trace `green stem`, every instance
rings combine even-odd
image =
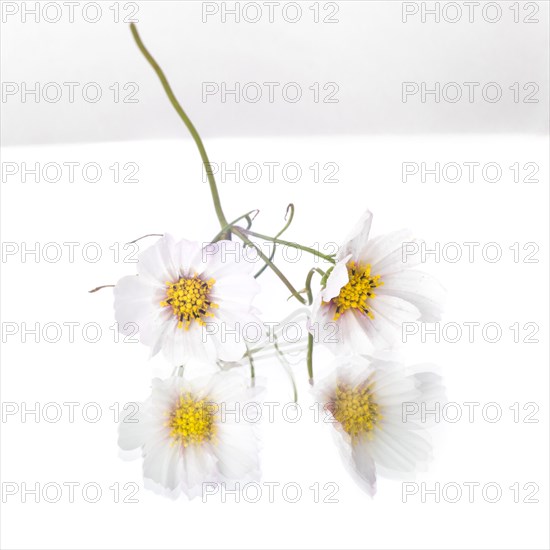
[[[88,291],[90,293],[94,293],[104,288],[113,287],[117,286],[115,285],[114,285],[108,284],[110,285],[105,285],[99,286],[93,289]]]
[[[249,353],[248,346],[247,347],[247,356],[249,361],[250,367],[251,383],[251,387],[255,387],[255,370],[253,354]]]
[[[292,385],[293,393],[293,400],[296,404],[298,401],[298,393],[296,383],[291,369],[284,355],[279,346],[276,337],[274,343],[274,347],[279,357],[279,360],[283,365],[289,376]]]
[[[243,241],[246,245],[255,248],[259,256],[274,272],[281,280],[290,291],[295,298],[305,305],[306,301],[288,280],[275,264],[261,251],[259,247],[246,236],[243,228],[235,227],[234,226],[233,233]]]
[[[308,340],[307,361],[307,366],[309,379],[309,383],[313,386],[314,382],[313,373],[313,346],[314,342],[313,339],[313,335],[310,333],[308,336]]]
[[[135,41],[141,52],[152,67],[160,80],[164,90],[174,108],[186,126],[197,146],[207,175],[214,206],[221,228],[223,228],[228,225],[222,208],[216,183],[206,151],[202,141],[196,129],[176,98],[166,77],[158,64],[145,47],[141,39],[134,23],[130,23],[130,28]]]
[[[333,256],[326,255],[312,248],[305,246],[292,242],[283,240],[265,235],[242,228],[238,228],[243,232],[250,236],[278,244],[284,245],[304,251],[321,258],[335,265],[336,261]]]
[[[308,302],[310,306],[313,302],[313,296],[311,288],[311,284],[313,275],[316,273],[320,274],[322,277],[326,275],[326,273],[320,269],[318,268],[312,268],[308,274],[306,281],[305,291],[306,291],[308,298]]]
[[[138,47],[157,75],[169,100],[189,131],[197,146],[208,178],[212,197],[216,213],[222,230],[221,233],[223,237],[231,224],[228,223],[223,211],[216,183],[207,154],[202,141],[196,129],[176,98],[161,68],[145,47],[140,37],[135,25],[131,23],[130,28],[135,41]],[[307,303],[282,273],[260,249],[251,241],[247,237],[243,228],[234,228],[233,233],[237,236],[247,245],[255,248],[262,259],[275,273],[287,287],[295,298],[303,304]]]
[[[219,240],[225,235],[230,232],[237,223],[243,219],[247,220],[248,225],[247,230],[252,224],[252,222],[260,210],[255,209],[245,214],[240,216],[224,227],[217,234],[211,242],[216,242]],[[255,216],[251,217],[252,213]]]
[[[293,220],[294,214],[295,208],[294,210],[294,206],[291,202],[287,207],[287,212],[286,210],[285,218],[286,222],[284,226],[275,236],[275,238],[279,238],[288,228],[291,224]],[[266,269],[268,267],[266,263],[253,277],[258,278]],[[272,251],[269,257],[270,261],[273,261],[276,251],[276,245],[274,244]],[[250,230],[250,227],[246,228]]]
[[[156,234],[150,233],[152,234],[147,234],[134,240],[127,243],[126,243],[127,245],[134,244],[141,240],[145,238],[154,236],[158,237],[162,237],[165,235],[163,234]]]

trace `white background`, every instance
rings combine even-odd
[[[152,376],[167,376],[171,370],[160,357],[148,361],[148,350],[141,344],[114,342],[111,290],[89,295],[86,290],[135,272],[135,264],[114,260],[112,246],[154,231],[204,241],[216,234],[217,225],[197,153],[124,25],[2,24],[2,80],[140,82],[138,104],[3,103],[2,166],[54,162],[98,163],[104,175],[97,183],[86,182],[78,168],[75,181],[22,181],[20,172],[2,181],[1,214],[2,242],[43,249],[45,243],[79,242],[73,263],[66,251],[57,262],[18,254],[2,257],[2,323],[78,323],[72,344],[66,331],[57,343],[5,335],[2,348],[1,399],[29,407],[50,402],[100,403],[104,415],[96,424],[84,421],[79,407],[73,424],[65,413],[57,423],[14,415],[2,418],[1,472],[3,483],[98,483],[104,491],[99,503],[84,502],[80,488],[71,504],[66,493],[59,503],[22,501],[19,493],[2,504],[0,546],[6,548],[548,548],[548,208],[547,65],[547,4],[540,2],[539,24],[402,24],[400,2],[343,3],[332,50],[326,44],[323,25],[290,26],[280,21],[262,28],[243,25],[202,25],[199,3],[140,3],[140,28],[147,45],[162,63],[206,140],[212,162],[299,163],[303,178],[292,184],[278,171],[275,182],[236,182],[230,175],[219,186],[228,219],[259,207],[256,229],[270,234],[279,230],[287,203],[296,205],[296,217],[287,237],[305,244],[339,242],[366,207],[374,211],[373,235],[407,226],[429,244],[480,242],[471,263],[463,246],[460,262],[427,260],[425,269],[437,275],[449,292],[443,323],[497,322],[503,329],[501,341],[489,344],[478,331],[472,344],[465,335],[457,343],[410,340],[400,352],[405,363],[433,362],[440,366],[450,402],[498,403],[504,415],[492,424],[477,411],[473,421],[441,422],[433,432],[435,460],[428,471],[410,479],[433,488],[435,483],[497,483],[503,490],[500,502],[488,503],[479,488],[472,503],[465,492],[458,503],[421,501],[419,494],[403,503],[401,481],[380,479],[374,500],[357,488],[340,461],[329,426],[312,422],[305,363],[294,366],[304,418],[296,424],[280,421],[262,426],[264,482],[298,483],[304,492],[298,503],[287,503],[276,490],[276,502],[268,503],[267,488],[259,503],[185,500],[170,501],[143,488],[140,461],[125,462],[118,458],[112,405],[147,398]],[[201,80],[299,80],[343,82],[339,104],[201,104]],[[402,104],[400,82],[415,79],[453,81],[539,82],[539,104]],[[487,182],[478,170],[474,182],[420,181],[418,175],[402,182],[402,163],[495,162],[503,171],[499,181]],[[258,305],[267,321],[277,321],[295,308],[279,281],[266,272]],[[257,369],[266,387],[265,400],[285,403],[292,398],[288,382],[279,364],[265,361]],[[338,164],[337,182],[314,183],[310,168],[316,162]],[[110,485],[138,482],[137,503],[115,503]],[[510,325],[537,323],[539,343],[515,343]],[[338,503],[316,503],[308,486],[336,482]],[[115,183],[109,165],[136,162],[137,183]],[[537,483],[536,503],[514,503],[511,484]],[[511,404],[537,403],[536,423],[514,422]],[[537,243],[536,263],[515,262],[510,246],[516,244]],[[510,165],[538,164],[537,182],[514,182]],[[278,256],[281,265],[299,287],[312,262],[286,263]],[[99,323],[103,332],[98,343],[85,342],[81,329],[85,323]],[[492,264],[481,255],[482,245],[492,242],[502,248],[502,258]],[[86,243],[98,243],[104,255],[94,264],[80,254]],[[329,352],[317,348],[317,379],[328,369]],[[354,44],[362,37],[370,43],[370,56],[361,55]],[[361,59],[363,70],[349,72],[350,59]],[[310,46],[299,49],[287,34]],[[418,62],[411,67],[405,51]],[[185,11],[195,18],[182,23]]]

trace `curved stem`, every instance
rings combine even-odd
[[[228,223],[223,211],[216,183],[207,154],[202,141],[196,129],[176,98],[165,75],[160,67],[144,45],[140,37],[135,24],[131,23],[130,28],[135,41],[138,47],[157,75],[169,100],[189,131],[197,146],[208,178],[212,197],[216,213],[220,224],[222,236],[229,231],[228,227]],[[247,245],[255,248],[262,259],[275,273],[287,287],[291,292],[293,296],[303,304],[306,304],[303,298],[275,265],[261,251],[253,242],[249,240],[244,232],[248,230],[235,227],[232,232],[242,240]]]
[[[88,291],[90,293],[94,293],[102,289],[111,287],[115,287],[117,285],[110,284],[109,285],[105,285],[99,286],[93,289]]]
[[[245,214],[240,216],[224,227],[217,234],[211,242],[216,242],[222,238],[226,234],[231,231],[231,230],[237,223],[243,219],[246,219],[248,225],[247,230],[251,227],[253,221],[259,212],[259,209],[254,209]]]
[[[303,304],[306,304],[306,301],[288,280],[275,264],[261,251],[259,247],[246,236],[243,228],[235,227],[232,232],[244,242],[247,245],[254,248],[257,252],[259,256],[274,272],[290,291],[293,296]]]
[[[154,236],[158,237],[162,237],[165,235],[163,234],[158,234],[150,233],[152,234],[147,234],[140,237],[134,240],[127,243],[126,243],[127,245],[134,244],[141,240],[145,238]]]
[[[195,127],[181,106],[174,94],[167,79],[162,70],[155,60],[145,47],[141,39],[134,23],[130,23],[130,28],[135,41],[141,52],[152,67],[160,80],[164,90],[174,108],[186,126],[197,146],[208,178],[211,193],[217,217],[222,228],[228,225],[222,208],[216,183],[206,151],[202,141]]]
[[[287,241],[265,235],[242,228],[238,228],[243,232],[250,236],[278,244],[284,245],[304,251],[321,258],[333,264],[336,263],[335,259],[331,256],[326,255],[312,248],[305,246],[289,241]]]
[[[308,298],[308,302],[310,306],[313,302],[313,296],[312,292],[311,287],[312,278],[315,273],[317,273],[323,277],[327,274],[319,268],[312,268],[308,274],[306,279],[306,283],[305,290],[307,294]]]
[[[293,203],[289,203],[285,216],[285,220],[286,222],[284,226],[275,236],[275,238],[279,238],[288,228],[291,224],[293,220],[295,211]],[[263,264],[265,265],[254,275],[254,278],[258,278],[267,268],[267,264]],[[273,261],[276,251],[276,244],[274,244],[273,249],[269,257],[270,260]],[[250,230],[250,227],[246,228]]]

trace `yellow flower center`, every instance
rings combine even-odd
[[[334,400],[329,406],[333,416],[341,425],[346,432],[354,439],[373,430],[375,425],[382,417],[379,410],[379,406],[374,402],[373,385],[365,384],[352,388],[345,384],[339,384],[336,389]]]
[[[216,428],[214,421],[214,414],[216,407],[213,403],[209,402],[204,399],[197,400],[189,393],[185,393],[180,396],[177,406],[172,411],[169,415],[169,420],[167,424],[170,428],[170,435],[175,442],[181,444],[185,447],[192,445],[197,445],[211,440],[215,434]]]
[[[347,265],[349,281],[345,286],[341,288],[339,295],[330,301],[337,306],[333,320],[335,321],[349,309],[357,309],[373,320],[374,316],[368,306],[367,301],[375,297],[373,289],[383,285],[379,275],[371,276],[371,265],[362,266],[350,260]]]
[[[204,282],[196,273],[194,277],[182,277],[176,282],[166,282],[166,299],[160,302],[161,307],[171,307],[174,315],[178,318],[178,328],[185,327],[186,331],[194,320],[201,326],[205,324],[205,318],[214,316],[212,309],[218,308],[218,305],[212,302],[209,298],[210,292],[215,283],[214,278]]]

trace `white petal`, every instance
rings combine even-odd
[[[308,331],[313,335],[315,344],[325,344],[334,354],[344,350],[346,345],[345,336],[342,331],[342,326],[340,322],[342,317],[337,321],[334,320],[335,308],[332,304],[323,304],[319,294],[313,306],[311,320],[308,324]]]
[[[204,337],[203,328],[196,323],[192,323],[187,330],[183,327],[178,327],[175,320],[167,330],[163,340],[163,351],[165,356],[172,366],[178,366],[184,364],[191,359],[195,359],[205,361],[210,361],[215,359],[215,348],[211,339]]]
[[[163,311],[160,305],[162,294],[149,283],[139,276],[127,276],[119,280],[114,289],[114,307],[118,330],[123,334],[129,336],[135,336],[139,332],[141,342],[147,345],[152,345],[154,338],[155,326]]]
[[[173,491],[178,488],[181,482],[183,471],[183,460],[181,448],[179,445],[173,445],[168,449],[164,467],[164,472],[161,484],[162,486],[170,491]]]
[[[445,291],[436,279],[429,274],[420,272],[415,270],[407,270],[384,276],[384,285],[377,289],[377,295],[391,295],[400,298],[409,302],[417,307],[421,314],[420,321],[427,322],[436,322],[440,320],[441,316],[441,309],[445,296]]]
[[[138,258],[138,274],[149,282],[164,289],[166,282],[177,280],[179,272],[175,259],[175,245],[173,237],[168,234],[161,238],[153,245],[141,253]]]
[[[368,323],[368,317],[362,313],[354,310],[347,310],[338,320],[338,328],[339,326],[338,336],[344,348],[349,353],[370,353],[373,349],[373,332],[372,328]]]
[[[209,276],[213,278],[217,281],[234,274],[242,278],[253,279],[252,274],[257,266],[256,258],[249,258],[243,250],[242,244],[237,241],[232,241],[224,240],[206,245],[203,250],[203,258],[207,263],[206,269]]]
[[[377,464],[391,472],[410,472],[424,469],[431,455],[431,446],[429,442],[416,431],[409,429],[406,424],[391,424],[382,422],[381,429],[376,429],[371,447],[371,453]],[[389,472],[385,472],[387,476]]]
[[[204,267],[202,255],[202,248],[200,243],[183,239],[182,239],[174,245],[174,257],[175,265],[178,271],[178,276],[191,277],[195,276],[195,274],[201,273]]]
[[[343,245],[340,249],[337,256],[339,260],[348,255],[352,255],[354,259],[362,257],[363,253],[366,249],[373,215],[368,209],[361,217],[345,240]]]
[[[217,333],[209,336],[210,340],[209,341],[213,344],[217,357],[223,361],[227,361],[231,362],[240,360],[244,356],[247,351],[247,347],[242,334],[242,328],[233,326],[229,324],[223,324],[224,329],[220,328]]]
[[[323,301],[327,302],[339,295],[340,291],[349,281],[349,274],[347,268],[347,263],[351,257],[351,255],[347,255],[335,265],[326,282],[326,286],[321,292]]]
[[[196,392],[200,391],[202,395],[207,396],[212,400],[218,403],[237,403],[242,406],[250,397],[251,395],[244,376],[239,372],[232,371],[228,372],[219,372],[209,378],[203,383],[201,391],[197,387]]]
[[[355,472],[359,477],[361,481],[360,486],[372,497],[376,492],[376,469],[374,461],[369,451],[369,441],[365,438],[355,442],[352,446],[352,458],[355,469]]]
[[[420,311],[411,303],[397,297],[387,295],[377,294],[375,298],[370,301],[371,307],[374,317],[371,323],[376,324],[384,322],[392,325],[399,335],[401,331],[403,322],[418,320],[420,316]]]
[[[382,280],[384,280],[384,275],[410,268],[420,262],[420,254],[410,255],[407,254],[407,243],[414,243],[408,246],[414,246],[419,243],[413,238],[408,230],[399,230],[388,234],[377,237],[369,241],[363,253],[358,259],[363,263],[371,264],[371,272],[375,275],[383,275]]]
[[[155,445],[149,447],[144,457],[143,468],[144,477],[153,481],[165,487],[164,483],[167,476],[167,469],[171,462],[173,447],[170,446],[169,440],[162,440]]]
[[[417,365],[416,367],[421,371],[414,374],[413,377],[416,387],[420,393],[420,397],[424,402],[435,401],[442,402],[445,398],[445,390],[442,377],[433,371],[435,367],[431,365]],[[431,369],[425,371],[421,369]]]
[[[252,426],[248,425],[245,420],[241,419],[240,423],[227,423],[219,424],[216,440],[213,444],[212,449],[219,461],[218,467],[222,475],[230,479],[240,479],[246,476],[248,472],[257,470],[259,467],[258,444]]]
[[[214,303],[218,303],[222,301],[228,301],[249,306],[254,298],[259,292],[261,288],[260,284],[251,276],[253,275],[241,272],[232,272],[221,278],[216,280],[216,282],[212,288],[210,295],[211,299]]]
[[[136,403],[135,406],[130,405],[124,408],[122,412],[118,428],[119,432],[118,444],[121,449],[126,451],[136,449],[145,444],[152,428],[151,421],[145,409],[148,406],[144,403]]]
[[[182,475],[182,488],[187,495],[191,498],[202,493],[203,484],[207,482],[218,482],[219,480],[215,459],[207,445],[190,445],[184,449],[182,454],[184,463]]]

